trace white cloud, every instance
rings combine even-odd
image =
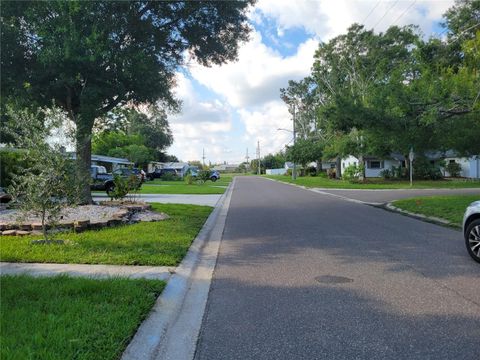
[[[308,75],[313,61],[313,56],[318,44],[315,40],[311,39],[299,45],[296,55],[288,57],[283,56],[263,43],[261,35],[257,32],[253,32],[251,40],[239,50],[239,61],[220,66],[209,68],[194,66],[190,69],[193,77],[199,82],[216,93],[224,97],[232,107],[244,107],[260,105],[279,98],[279,88],[287,86],[289,80],[299,80]]]
[[[345,32],[353,22],[364,23],[368,29],[374,27],[376,31],[383,31],[391,25],[398,25],[415,24],[420,26],[425,35],[431,34],[433,27],[433,22],[440,21],[443,13],[454,4],[454,0],[386,1],[355,1],[347,0],[325,1],[303,1],[277,0],[260,0],[256,7],[256,11],[277,21],[279,27],[284,29],[303,28],[308,32],[315,35],[323,41],[327,41],[333,37]],[[254,18],[258,19],[261,15],[257,13]]]
[[[243,109],[239,110],[240,119],[244,124],[246,130],[244,140],[248,143],[255,144],[260,141],[261,152],[262,156],[269,153],[275,153],[284,149],[284,146],[292,140],[293,136],[291,132],[277,129],[283,129],[290,130],[292,127],[291,115],[284,103],[279,100],[269,102],[255,110],[249,110]]]

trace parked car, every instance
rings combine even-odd
[[[171,168],[164,168],[160,169],[154,169],[156,170],[147,174],[147,179],[152,180],[157,179],[155,178],[160,178],[165,175],[167,174],[171,174],[172,176],[177,177],[178,175],[177,171],[175,169]]]
[[[463,220],[463,230],[465,242],[467,250],[470,255],[475,261],[480,262],[480,201],[475,201],[468,206],[465,212]]]
[[[114,184],[114,179],[113,175],[107,172],[104,166],[95,165],[91,165],[90,171],[91,175],[91,190],[95,190],[106,191],[110,195],[113,191],[115,187]]]
[[[209,172],[209,179],[213,182],[218,181],[216,180],[220,179],[220,175],[218,171],[214,170]],[[191,168],[187,170],[186,174],[190,174],[193,177],[198,177],[198,169],[194,168]]]
[[[137,176],[140,181],[140,182],[144,182],[145,180],[144,172],[141,170],[137,168],[119,168],[112,172],[114,176],[117,175],[128,178],[132,175],[133,175]]]
[[[214,182],[220,179],[220,173],[218,171],[214,170],[212,172],[211,170],[210,179],[213,183]]]

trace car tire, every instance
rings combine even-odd
[[[106,192],[108,196],[111,196],[115,189],[115,185],[112,183],[106,185]]]
[[[466,247],[468,252],[472,258],[476,261],[480,263],[480,219],[476,219],[469,224],[464,234]]]
[[[209,179],[213,182],[216,182],[217,180],[218,179],[214,176],[213,176]]]

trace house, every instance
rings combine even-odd
[[[377,177],[381,177],[381,172],[386,169],[390,170],[393,166],[398,167],[404,166],[405,157],[403,155],[395,153],[391,153],[388,157],[382,158],[370,156],[365,156],[363,157],[365,169],[365,177],[368,178]],[[359,159],[353,155],[349,155],[341,160],[341,165],[342,173],[349,165],[354,165],[359,166]]]
[[[183,178],[184,175],[189,168],[191,166],[187,163],[183,162],[168,162],[163,164],[163,168],[168,168],[172,169],[172,168],[176,170],[178,175]]]
[[[430,152],[426,154],[428,158],[432,161],[444,160],[446,164],[454,162],[458,163],[461,167],[460,174],[461,177],[475,179],[480,179],[480,155],[475,155],[467,157],[460,157],[454,150],[448,150],[444,152]],[[445,177],[449,177],[450,175],[446,169],[442,168],[442,171]]]

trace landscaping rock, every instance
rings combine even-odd
[[[31,224],[21,224],[19,227],[20,230],[24,231],[28,231],[32,230],[32,228]]]
[[[16,230],[16,235],[19,236],[23,236],[30,235],[31,233],[31,231],[20,230]]]
[[[13,236],[17,235],[16,234],[16,230],[6,230],[2,232],[2,235]]]

